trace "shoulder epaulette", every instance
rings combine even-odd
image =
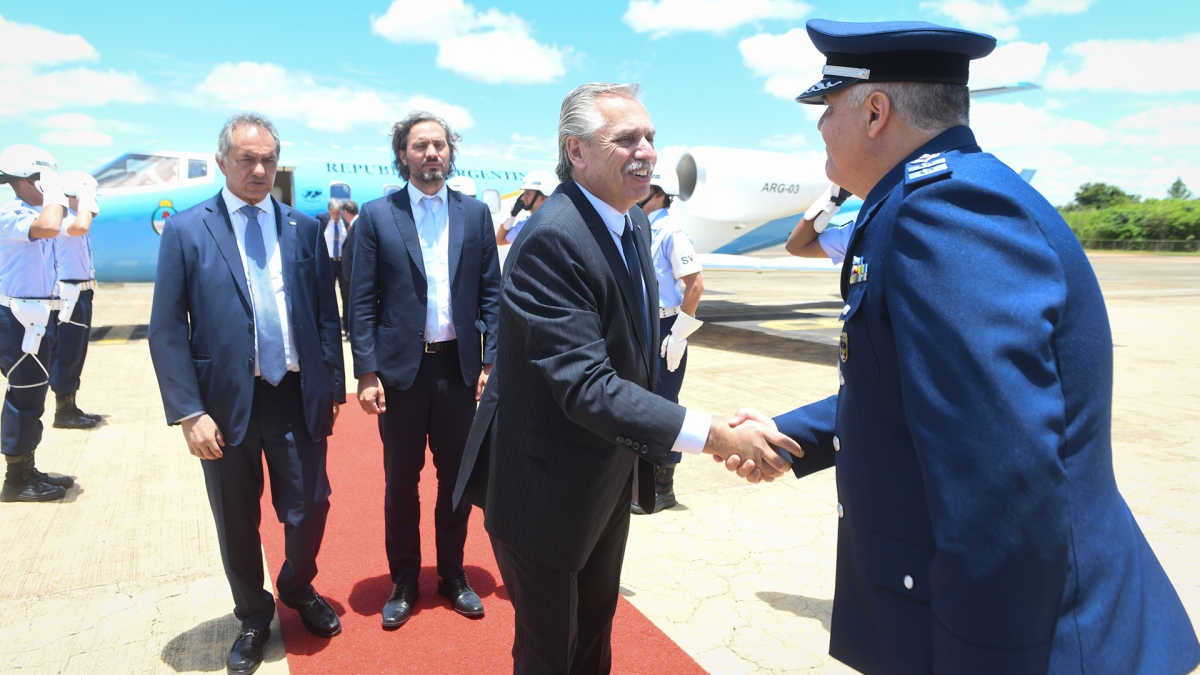
[[[949,177],[952,173],[946,157],[940,153],[935,153],[924,155],[906,164],[905,171],[905,186],[914,186]]]

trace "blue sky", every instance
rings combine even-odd
[[[818,78],[822,61],[802,30],[809,18],[849,20],[923,20],[988,32],[1001,39],[997,53],[972,66],[973,85],[1034,81],[1042,89],[976,101],[971,118],[981,145],[1015,168],[1038,168],[1034,184],[1055,204],[1066,203],[1083,182],[1104,181],[1145,196],[1161,197],[1178,175],[1200,195],[1200,3],[1192,0],[842,0],[642,0],[584,3],[438,0],[260,3],[231,2],[161,3],[141,11],[132,3],[5,3],[0,20],[0,145],[27,141],[54,152],[62,168],[92,170],[125,151],[212,150],[222,121],[235,110],[254,109],[274,118],[285,142],[283,162],[334,157],[388,162],[387,128],[415,106],[444,115],[464,137],[464,153],[486,158],[553,159],[558,107],[565,92],[586,81],[639,81],[662,147],[719,145],[799,154],[819,172],[824,148],[815,126],[817,107],[794,104],[792,97]]]

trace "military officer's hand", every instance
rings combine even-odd
[[[191,454],[202,459],[211,460],[220,459],[223,455],[221,448],[225,445],[223,435],[213,419],[206,413],[186,420],[181,423],[184,436]]]
[[[475,399],[478,402],[481,398],[483,391],[492,371],[492,364],[484,364],[481,371],[477,384]]]
[[[372,372],[364,375],[358,379],[358,399],[365,412],[374,415],[386,412],[386,407],[384,390],[379,381],[376,373]]]
[[[786,452],[799,456],[803,453],[795,441],[779,433],[772,424],[768,425],[749,420],[742,420],[735,424],[734,419],[722,420],[714,417],[703,452],[717,456],[726,462],[727,468],[752,483],[771,480],[782,475],[789,469],[790,462],[779,453]]]

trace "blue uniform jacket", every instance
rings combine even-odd
[[[968,127],[955,127],[939,135],[886,175],[867,197],[842,270],[843,310],[838,395],[780,416],[778,428],[801,443],[807,454],[793,465],[798,477],[835,464],[840,516],[830,655],[866,673],[1184,673],[1200,660],[1200,648],[1184,608],[1117,489],[1111,460],[1112,339],[1100,287],[1076,238],[1050,204],[999,160],[981,151]]]

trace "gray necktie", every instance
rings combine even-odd
[[[286,373],[286,363],[280,317],[271,280],[269,261],[259,221],[260,208],[248,205],[238,210],[247,218],[245,246],[258,346],[258,368],[263,379],[276,387]]]

